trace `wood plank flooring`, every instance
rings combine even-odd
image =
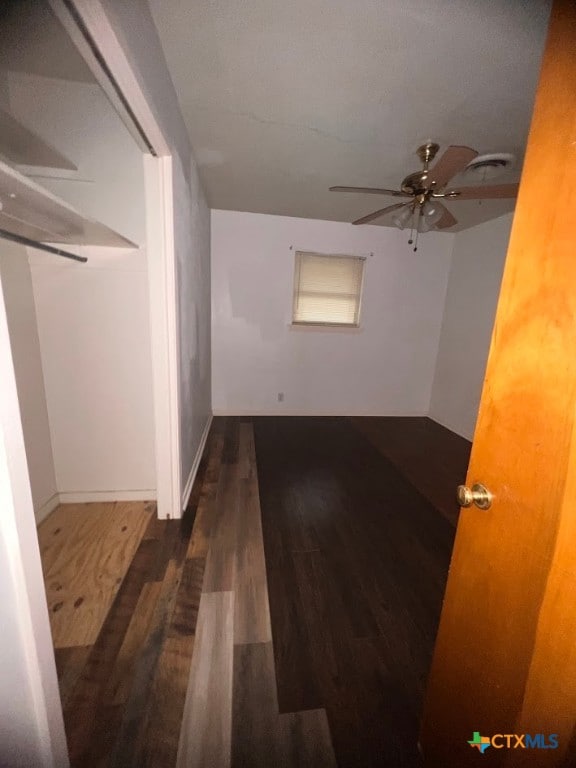
[[[434,507],[456,526],[459,513],[455,492],[457,486],[465,481],[472,443],[429,418],[417,417],[351,417],[350,421],[414,487],[422,493]]]
[[[226,421],[221,457],[221,466],[212,508],[210,531],[202,522],[203,537],[207,542],[206,567],[199,610],[197,634],[181,731],[177,763],[178,768],[283,766],[293,768],[309,765],[334,766],[335,761],[325,713],[318,713],[312,720],[302,713],[308,731],[298,724],[288,727],[278,708],[272,648],[269,607],[253,429],[251,422],[233,418]],[[310,764],[310,743],[314,744],[319,762]]]
[[[359,432],[343,419],[311,418],[255,419],[257,458],[269,591],[278,697],[281,712],[325,708],[339,767],[393,766],[397,768],[420,765],[417,744],[422,697],[437,627],[454,534],[454,528]]]
[[[144,531],[153,516],[154,505],[146,502],[115,502],[105,503],[60,505],[40,526],[38,533],[54,647],[59,648],[93,645],[132,560]]]
[[[117,519],[103,511],[103,518],[128,536],[102,546],[109,553],[102,566],[105,584],[114,583],[105,613],[98,621],[72,610],[68,637],[62,628],[56,655],[72,766],[103,768],[139,766],[281,767],[419,766],[416,744],[422,693],[432,649],[454,528],[351,422],[345,419],[215,418],[186,515],[182,521],[156,521],[152,506],[141,505],[139,523],[127,524],[125,508]],[[77,555],[71,556],[59,537],[67,523],[65,510],[48,519],[41,534],[45,573],[50,574],[51,563],[75,562],[89,584],[99,583],[100,564],[90,550],[97,525],[82,519],[70,527]],[[78,584],[72,578],[67,594],[73,605]],[[453,461],[453,482],[459,482],[457,461]],[[104,590],[96,590],[100,616]],[[90,632],[74,625],[78,619],[90,626]]]
[[[65,505],[57,509],[40,527],[39,536],[49,607],[56,598],[71,601],[76,610],[68,612],[68,624],[55,622],[56,611],[51,611],[59,684],[72,766],[175,765],[205,560],[201,557],[187,557],[193,517],[189,515],[182,521],[157,521],[154,503],[112,503],[108,504]],[[191,503],[200,506],[209,462],[203,459]],[[77,593],[85,598],[79,604]]]

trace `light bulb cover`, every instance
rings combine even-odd
[[[392,221],[396,227],[402,230],[407,226],[411,219],[413,214],[413,210],[411,205],[406,205],[401,209],[396,212],[392,217]]]
[[[434,223],[430,221],[428,217],[424,215],[418,217],[418,231],[423,234],[428,232],[435,227]]]
[[[426,201],[422,209],[423,218],[427,221],[430,226],[430,228],[436,224],[442,217],[443,212],[439,204],[432,201]]]

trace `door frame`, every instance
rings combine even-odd
[[[11,613],[10,630],[19,640],[19,647],[11,655],[16,682],[21,685],[20,698],[26,700],[28,719],[34,721],[35,729],[27,728],[27,743],[41,761],[40,766],[48,768],[65,768],[68,764],[68,754],[50,624],[44,584],[20,410],[1,277],[0,278],[0,542],[3,547],[2,577],[6,610]],[[22,710],[17,707],[12,727],[21,730],[24,724]],[[20,751],[21,743],[10,745]]]
[[[179,343],[177,305],[177,278],[174,236],[173,188],[172,179],[172,156],[156,157],[144,155],[146,198],[147,247],[154,410],[155,436],[157,515],[162,519],[182,517],[182,486],[181,467],[179,367]]]
[[[177,272],[174,236],[174,207],[172,177],[172,149],[156,117],[135,71],[105,11],[102,0],[48,0],[52,9],[63,25],[144,155],[146,198],[147,250],[154,413],[157,514],[162,519],[182,517],[181,447],[180,442],[179,338],[177,307]]]

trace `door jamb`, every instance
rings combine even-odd
[[[147,248],[150,313],[150,327],[153,376],[158,518],[177,518],[181,516],[180,405],[178,374],[179,349],[178,334],[176,269],[173,218],[172,156],[156,157],[144,155],[146,198]]]

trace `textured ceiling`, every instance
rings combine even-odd
[[[348,221],[397,201],[384,197],[328,192],[330,185],[398,187],[405,174],[421,167],[413,151],[429,137],[442,145],[463,144],[485,152],[511,152],[518,156],[517,169],[498,179],[498,183],[518,179],[530,119],[550,5],[546,0],[375,0],[149,0],[212,208],[218,208],[333,220]],[[513,210],[513,201],[448,202],[462,229]]]

